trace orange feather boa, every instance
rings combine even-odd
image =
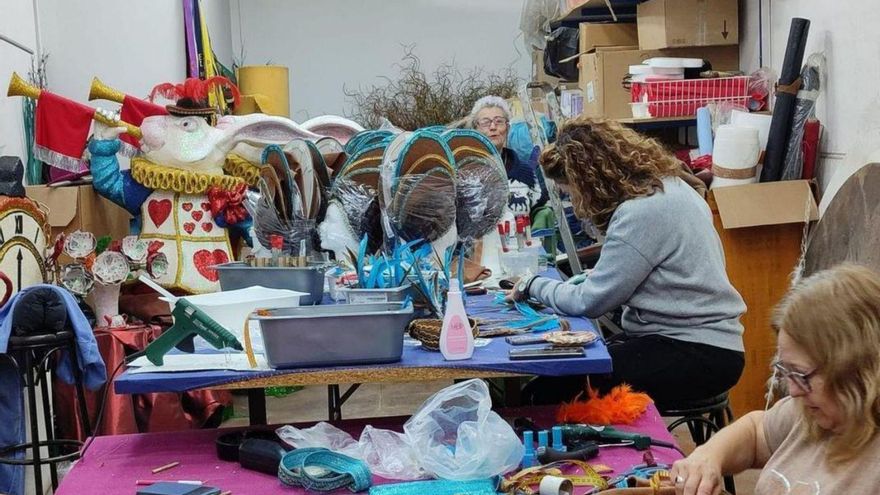
[[[647,394],[633,391],[629,385],[623,384],[613,388],[609,393],[602,397],[592,387],[587,391],[589,399],[585,401],[579,401],[580,395],[571,402],[562,404],[557,413],[557,422],[562,423],[581,423],[595,425],[630,424],[637,420],[646,410],[648,405],[653,402]]]

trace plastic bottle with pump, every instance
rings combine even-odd
[[[459,280],[450,278],[446,306],[439,342],[440,350],[445,360],[462,360],[471,358],[474,350],[474,340],[462,299]]]

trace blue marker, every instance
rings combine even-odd
[[[552,448],[557,451],[563,452],[567,451],[567,447],[565,445],[562,441],[562,431],[560,426],[554,426],[551,431],[552,433]]]
[[[547,430],[542,430],[538,432],[538,445],[540,449],[540,447],[549,448],[549,435]]]
[[[522,468],[529,468],[537,464],[534,443],[534,435],[533,431],[523,431],[523,441],[525,449],[522,462]]]

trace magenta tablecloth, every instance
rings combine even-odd
[[[264,495],[306,493],[305,491],[283,486],[275,477],[242,469],[238,464],[217,460],[214,443],[216,437],[231,430],[221,429],[109,436],[97,437],[82,459],[78,461],[61,483],[56,495],[76,495],[98,493],[105,495],[133,495],[136,491],[135,481],[149,479],[172,480],[202,480],[208,485],[231,491],[233,495],[254,494]],[[616,474],[627,471],[633,466],[642,463],[643,453],[624,447],[602,448],[600,456],[591,462],[612,467]],[[674,442],[655,408],[651,405],[647,412],[634,425],[619,427],[625,430],[641,432],[659,440]],[[400,431],[405,418],[371,418],[373,419],[344,421],[336,424],[357,436],[366,424]],[[505,417],[527,415],[543,426],[552,424],[552,409],[541,408],[503,410],[501,414]],[[681,457],[676,451],[668,448],[652,447],[652,451],[657,462],[670,463]],[[150,474],[152,469],[175,461],[181,462],[179,466],[156,475]],[[390,482],[374,476],[374,484]],[[352,493],[345,489],[336,493]]]

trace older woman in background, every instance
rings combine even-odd
[[[509,182],[509,197],[508,204],[513,214],[530,214],[542,206],[547,202],[547,194],[536,173],[536,164],[530,164],[519,159],[514,151],[506,147],[511,117],[511,111],[505,100],[497,96],[485,96],[475,103],[468,119],[470,126],[486,136],[495,146],[499,152],[504,163]]]
[[[756,495],[803,493],[826,495],[876,493],[880,490],[880,384],[880,275],[870,269],[854,265],[843,265],[813,275],[799,283],[777,307],[772,324],[778,338],[778,360],[774,366],[777,376],[787,381],[790,395],[768,411],[752,412],[722,430],[688,457],[672,466],[678,495],[714,495],[720,493],[722,475],[733,474],[752,468],[762,468],[755,490]]]

